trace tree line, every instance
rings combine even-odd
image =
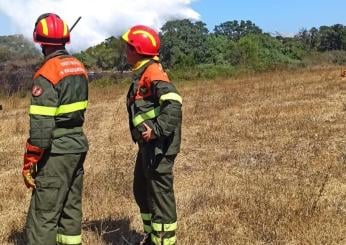
[[[161,42],[161,48],[160,52],[161,60],[165,67],[169,69],[183,69],[189,67],[221,66],[250,68],[254,70],[264,70],[292,65],[296,65],[303,64],[305,60],[312,56],[324,53],[330,51],[346,51],[346,26],[339,24],[331,26],[322,26],[318,28],[304,29],[300,30],[295,36],[290,37],[286,37],[279,34],[272,34],[266,33],[252,21],[240,20],[226,21],[214,27],[213,31],[209,31],[204,22],[200,21],[195,22],[187,19],[166,22],[162,27],[160,32]],[[129,68],[125,64],[123,43],[119,38],[111,37],[101,43],[75,55],[84,62],[87,67],[94,69],[109,70],[109,69],[120,70],[125,70]],[[334,58],[329,58],[328,62],[344,63],[340,53],[336,53]]]
[[[314,27],[310,29],[301,29],[296,35],[288,37],[275,33],[266,33],[252,21],[246,20],[236,21],[227,21],[215,26],[210,32],[204,22],[185,19],[165,22],[159,33],[161,40],[160,59],[164,66],[169,72],[172,79],[178,79],[213,78],[217,76],[228,77],[239,71],[255,72],[273,69],[282,69],[324,64],[346,64],[346,26],[339,24],[328,26]],[[38,66],[42,58],[40,53],[31,42],[26,40],[22,35],[13,35],[15,36],[0,37],[0,94],[25,89],[31,86],[29,81],[34,71],[34,67]],[[126,61],[124,50],[124,42],[118,37],[109,37],[99,44],[88,48],[74,55],[82,61],[90,71],[124,71],[129,70]],[[115,79],[122,79],[118,72],[114,73],[109,72],[110,76],[105,80],[109,84]]]

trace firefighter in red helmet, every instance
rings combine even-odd
[[[176,156],[180,150],[182,111],[182,98],[173,84],[169,79],[159,62],[160,39],[156,31],[147,26],[137,25],[129,29],[122,37],[127,44],[126,50],[128,63],[133,66],[134,77],[127,96],[127,106],[129,117],[129,125],[133,141],[139,146],[134,173],[134,182],[133,187],[135,199],[139,207],[144,227],[145,237],[141,244],[176,244],[177,215],[175,198],[173,190],[173,167]]]
[[[83,165],[88,147],[88,141],[82,130],[88,97],[88,82],[87,73],[82,63],[65,51],[65,44],[70,42],[70,34],[68,26],[57,14],[48,13],[40,16],[36,21],[33,36],[34,41],[40,44],[45,58],[43,63],[34,76],[30,109],[29,108],[30,124],[29,138],[26,144],[26,151],[24,155],[24,164],[22,172],[25,185],[33,189],[31,201],[26,224],[27,244],[32,245],[81,244],[81,231],[82,209],[81,203],[83,178]]]

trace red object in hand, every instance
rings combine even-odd
[[[26,151],[24,155],[24,163],[22,171],[23,179],[24,177],[24,182],[28,189],[29,188],[35,188],[36,186],[34,180],[33,174],[35,170],[37,164],[43,156],[44,150],[36,146],[31,145],[27,140],[26,147]]]

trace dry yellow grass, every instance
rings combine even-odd
[[[175,190],[177,199],[179,228],[178,233],[179,244],[189,245],[216,244],[346,244],[346,139],[345,135],[346,109],[346,83],[339,78],[339,68],[328,67],[294,72],[277,72],[225,80],[188,82],[176,84],[184,97],[184,116],[182,150],[175,165]],[[85,167],[83,244],[131,244],[140,238],[141,226],[139,214],[132,195],[133,170],[136,148],[131,142],[127,127],[127,116],[124,103],[126,91],[124,84],[106,88],[90,88],[90,104],[86,117],[86,131],[91,144]],[[20,175],[23,147],[28,131],[28,116],[26,110],[29,100],[13,98],[0,100],[4,107],[0,114],[0,244],[23,244],[23,230],[30,194],[24,186]]]

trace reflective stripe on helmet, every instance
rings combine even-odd
[[[42,31],[44,35],[48,36],[49,32],[48,31],[48,27],[46,19],[42,19],[40,22],[42,26]]]
[[[132,27],[126,32],[122,35],[122,39],[128,43],[129,45],[133,46],[136,51],[136,53],[144,55],[153,56],[155,56],[159,54],[160,43],[160,39],[158,33],[153,29],[147,26],[141,25],[137,25]]]
[[[29,114],[32,115],[54,116],[57,116],[63,114],[71,113],[76,111],[83,110],[87,108],[88,101],[80,101],[82,102],[77,102],[69,104],[58,106],[60,107],[49,107],[45,106],[31,105],[29,110]]]
[[[66,23],[64,23],[64,31],[63,36],[66,36],[68,33],[68,27]]]
[[[146,31],[142,30],[136,30],[138,31],[134,31],[133,34],[143,34],[147,36],[150,40],[153,46],[156,47],[157,45],[156,41],[153,35],[150,33]]]
[[[129,41],[128,36],[130,31],[125,32],[122,36],[123,40],[127,42]]]
[[[63,45],[70,42],[70,35],[68,27],[66,23],[57,15],[53,13],[47,13],[40,16],[37,20],[35,24],[33,35],[34,41],[41,44],[46,45]]]

